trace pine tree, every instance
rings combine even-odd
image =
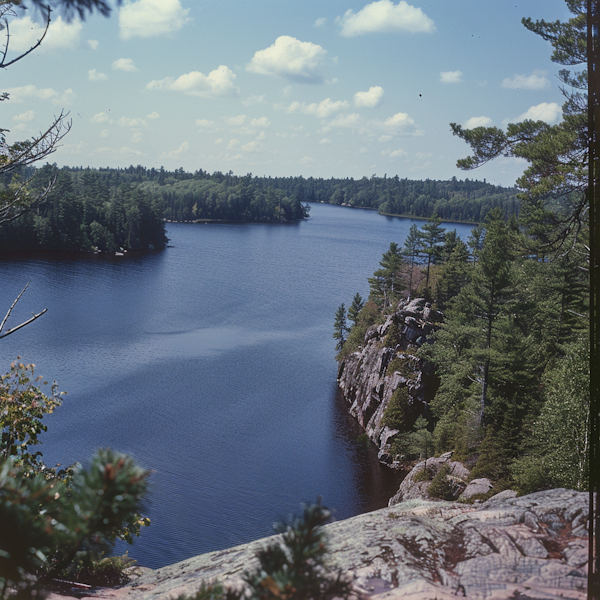
[[[336,347],[337,351],[341,351],[345,343],[347,336],[349,330],[347,326],[347,315],[345,305],[342,303],[338,308],[335,315],[334,327],[334,331],[333,335],[334,339],[338,340]]]
[[[358,320],[358,316],[360,312],[363,308],[365,303],[363,299],[359,293],[356,293],[353,299],[353,301],[348,311],[348,318],[352,321],[355,326]]]

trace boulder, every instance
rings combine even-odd
[[[475,479],[470,482],[462,493],[461,498],[466,500],[476,495],[483,495],[488,493],[492,489],[493,485],[489,479],[485,478],[481,478],[479,479]]]

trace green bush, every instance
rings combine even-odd
[[[401,385],[393,393],[383,415],[382,420],[383,425],[401,432],[409,431],[411,425],[409,422],[409,415],[410,399],[408,387]]]
[[[453,487],[452,482],[449,478],[450,472],[450,467],[446,464],[444,464],[433,478],[432,482],[428,489],[428,493],[429,497],[449,501],[454,500]]]

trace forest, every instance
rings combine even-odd
[[[322,202],[337,205],[377,209],[380,213],[426,218],[436,215],[444,220],[480,223],[491,209],[500,209],[504,218],[518,215],[520,203],[514,190],[466,178],[463,182],[455,177],[448,181],[416,180],[383,177],[335,179],[293,177],[256,177],[251,174],[239,176],[217,172],[210,174],[201,169],[193,173],[132,166],[122,169],[58,168],[47,163],[42,169],[23,168],[18,175],[5,176],[2,187],[7,190],[25,180],[35,196],[52,180],[52,188],[42,201],[34,203],[20,219],[0,225],[0,250],[42,250],[114,252],[120,250],[163,249],[167,242],[163,220],[180,222],[195,221],[287,222],[307,218],[310,210],[308,202]]]
[[[524,493],[556,487],[586,490],[588,482],[587,431],[589,392],[588,280],[585,246],[578,242],[568,254],[554,256],[551,261],[515,218],[506,222],[497,209],[464,241],[443,227],[438,219],[431,219],[420,228],[414,224],[402,248],[393,242],[370,281],[370,296],[366,303],[357,295],[346,314],[344,305],[337,311],[335,329],[340,359],[361,348],[367,329],[395,311],[401,298],[423,297],[444,314],[444,323],[416,353],[418,357],[433,364],[440,384],[426,416],[435,454],[454,451],[454,457],[472,469],[473,478],[486,477],[497,483],[495,492],[511,487]],[[392,440],[392,452],[407,459],[418,458],[413,441],[424,425],[404,403],[407,397],[395,393],[383,417],[387,425],[398,432]],[[390,339],[386,345],[393,348],[397,341]]]

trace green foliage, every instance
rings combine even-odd
[[[349,329],[347,325],[347,315],[344,303],[342,303],[338,308],[335,315],[334,327],[334,331],[333,335],[334,339],[338,340],[336,347],[337,351],[341,351],[346,341]]]
[[[435,477],[433,470],[425,464],[424,464],[423,468],[417,471],[413,477],[413,480],[415,483],[427,481],[431,481]]]
[[[418,456],[422,460],[426,460],[432,455],[434,446],[433,441],[433,435],[428,429],[429,423],[421,414],[416,420],[414,426],[414,430],[408,437],[409,447],[408,449],[410,454]]]
[[[59,578],[77,582],[84,582],[89,585],[108,587],[114,587],[126,583],[129,578],[128,572],[136,562],[127,555],[107,557],[90,552],[81,552],[76,555],[74,560],[67,569],[58,574]]]
[[[520,490],[525,493],[538,489],[554,487],[564,487],[580,490],[588,489],[588,459],[589,395],[589,343],[587,337],[582,335],[580,339],[566,347],[564,357],[560,358],[544,377],[545,400],[539,415],[532,423],[526,449],[526,453],[522,458],[515,461],[513,468],[514,477]]]
[[[427,492],[429,497],[450,501],[454,500],[453,486],[452,482],[449,478],[450,472],[450,467],[446,464],[444,464],[433,478]]]
[[[384,310],[389,306],[394,304],[403,288],[402,271],[403,262],[402,259],[402,254],[399,247],[396,243],[392,242],[388,250],[384,253],[380,262],[380,268],[375,272],[373,277],[368,279],[370,286],[370,298],[382,306]]]
[[[208,583],[202,582],[201,586],[195,594],[189,596],[184,594],[177,597],[175,600],[223,600],[240,598],[236,593],[230,590],[226,590],[223,586],[218,583]]]
[[[351,305],[348,310],[348,318],[353,322],[354,326],[357,324],[360,312],[365,307],[365,302],[358,292],[354,297]]]
[[[89,468],[76,470],[69,484],[57,478],[48,480],[42,473],[25,473],[6,460],[0,466],[0,583],[5,591],[7,586],[27,593],[43,584],[44,577],[50,578],[63,571],[83,552],[93,551],[99,553],[109,550],[122,530],[141,521],[137,511],[146,489],[147,472],[136,466],[130,457],[108,450],[101,450],[95,455]]]
[[[351,328],[345,343],[342,349],[336,357],[338,361],[342,360],[351,353],[359,350],[363,346],[365,335],[369,327],[375,324],[384,322],[385,316],[379,310],[376,304],[372,300],[368,300],[360,312],[356,324]]]
[[[395,429],[400,432],[404,432],[410,429],[412,425],[409,421],[410,398],[409,391],[407,386],[401,385],[393,393],[382,417],[382,424],[391,429]]]
[[[55,382],[51,387],[50,396],[45,395],[34,383],[40,381],[42,377],[34,378],[34,365],[24,365],[23,363],[13,362],[9,373],[0,376],[0,460],[12,459],[13,463],[27,470],[32,470],[36,471],[40,469],[39,459],[41,452],[32,453],[28,447],[37,445],[41,443],[37,436],[48,429],[42,422],[43,416],[52,413],[61,403],[61,395]]]

